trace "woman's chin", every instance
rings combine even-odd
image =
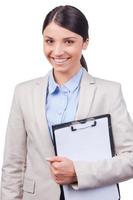
[[[59,72],[63,72],[61,73],[65,72],[64,73],[70,70],[66,69],[68,68],[57,66],[55,66],[53,67],[55,71]]]
[[[55,71],[61,72],[65,72],[70,70],[70,67],[67,65],[61,64],[57,64],[55,65],[54,63],[53,67]]]

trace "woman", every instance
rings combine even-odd
[[[19,84],[16,88],[9,119],[6,138],[4,159],[2,171],[2,200],[52,200],[58,200],[63,198],[60,195],[60,185],[66,184],[70,184],[74,189],[93,188],[120,182],[133,177],[133,125],[127,111],[125,103],[122,96],[120,84],[113,82],[95,78],[87,73],[87,66],[81,52],[86,49],[88,45],[88,23],[84,15],[77,8],[70,6],[59,6],[49,12],[44,21],[42,30],[44,41],[44,53],[54,69],[44,77]],[[67,158],[55,156],[51,126],[56,124],[98,115],[107,114],[111,114],[113,132],[116,154],[111,160],[103,160],[99,162],[89,162],[73,161]]]

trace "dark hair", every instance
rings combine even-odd
[[[60,26],[69,30],[80,35],[82,37],[84,42],[88,39],[89,39],[88,29],[89,29],[88,21],[87,20],[83,13],[78,9],[74,7],[69,5],[64,5],[66,6],[60,6],[56,7],[47,14],[45,19],[43,23],[42,32],[43,34],[44,29],[53,21]],[[87,65],[85,60],[83,56],[82,54],[80,62],[83,67],[88,71]]]

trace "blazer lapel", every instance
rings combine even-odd
[[[46,117],[45,108],[46,103],[47,87],[48,78],[49,72],[45,77],[36,81],[36,83],[34,91],[34,103],[35,119],[38,130],[39,135],[40,133],[40,137],[39,139],[41,144],[42,141],[43,145],[44,146],[49,148],[47,149],[51,150],[47,153],[53,154],[54,152],[54,150],[52,142],[50,135],[48,126]]]
[[[78,107],[76,115],[75,120],[83,119],[84,118],[89,117],[90,107],[91,109],[91,104],[92,104],[96,89],[95,79],[84,70],[83,72],[83,76],[81,80],[80,92],[79,101]]]

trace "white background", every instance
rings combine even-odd
[[[43,56],[42,45],[42,38],[41,31],[43,20],[47,12],[57,5],[63,4],[71,4],[81,9],[88,19],[90,26],[90,43],[88,49],[84,54],[88,63],[89,73],[95,76],[119,82],[122,84],[123,93],[127,104],[127,107],[132,118],[133,118],[133,91],[132,93],[133,83],[132,71],[133,63],[133,21],[132,23],[133,15],[133,11],[132,0],[88,0],[84,1],[70,0],[55,0],[51,1],[39,0],[1,0],[0,3],[0,95],[0,169],[2,165],[4,144],[6,128],[9,112],[13,95],[15,85],[20,82],[42,76],[44,76],[51,67]],[[120,184],[122,200],[133,200],[133,180],[131,180]]]

